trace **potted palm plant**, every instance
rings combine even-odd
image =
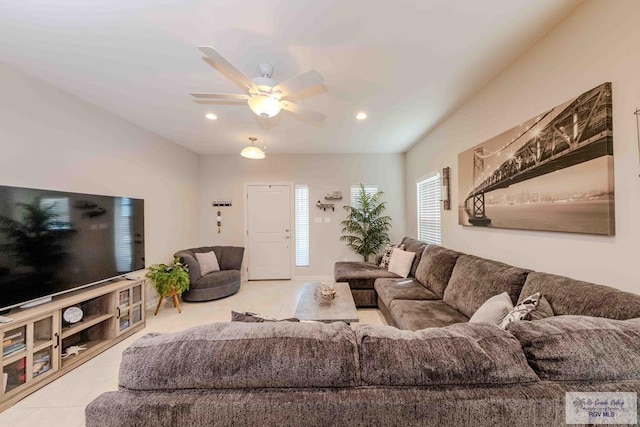
[[[347,219],[341,222],[342,232],[341,240],[356,253],[362,256],[367,263],[371,254],[376,254],[385,244],[390,242],[388,232],[391,227],[391,217],[382,215],[386,207],[385,202],[379,201],[384,192],[379,191],[373,194],[369,194],[365,191],[364,186],[360,184],[361,190],[356,201],[356,206],[343,206],[348,213]]]
[[[178,297],[180,295],[189,288],[190,279],[189,278],[188,267],[183,264],[177,256],[171,264],[154,264],[149,267],[146,276],[151,284],[157,292],[159,299],[154,315],[157,315],[159,309],[164,298],[172,297],[174,305],[181,313]]]

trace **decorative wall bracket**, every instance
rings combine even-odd
[[[221,199],[219,200],[215,200],[212,202],[212,206],[215,207],[231,207],[232,205],[232,200],[230,199]],[[219,209],[216,214],[216,222],[218,234],[222,233],[221,232],[221,223],[222,219],[221,212]]]
[[[331,204],[321,203],[321,201],[318,201],[315,206],[324,211],[328,210],[326,209],[332,209],[330,210],[335,211],[335,207],[334,204]]]

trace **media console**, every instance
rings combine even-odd
[[[59,297],[54,297],[52,301],[36,307],[14,311],[5,316],[13,321],[0,324],[0,336],[2,340],[2,351],[0,358],[2,377],[0,383],[0,412],[36,390],[68,372],[141,329],[145,327],[145,280],[118,279],[107,283],[69,293]],[[62,314],[70,307],[79,307],[82,311],[82,320],[75,323],[67,323]]]

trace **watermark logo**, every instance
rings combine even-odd
[[[633,392],[567,392],[565,398],[565,420],[566,424],[636,424],[638,419],[637,414],[637,393]]]

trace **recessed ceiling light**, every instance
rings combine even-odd
[[[208,119],[211,120],[217,120],[218,118],[216,114],[212,113],[208,113],[204,116]]]
[[[359,120],[363,120],[367,118],[367,114],[363,112],[359,112],[356,116],[357,119]]]

